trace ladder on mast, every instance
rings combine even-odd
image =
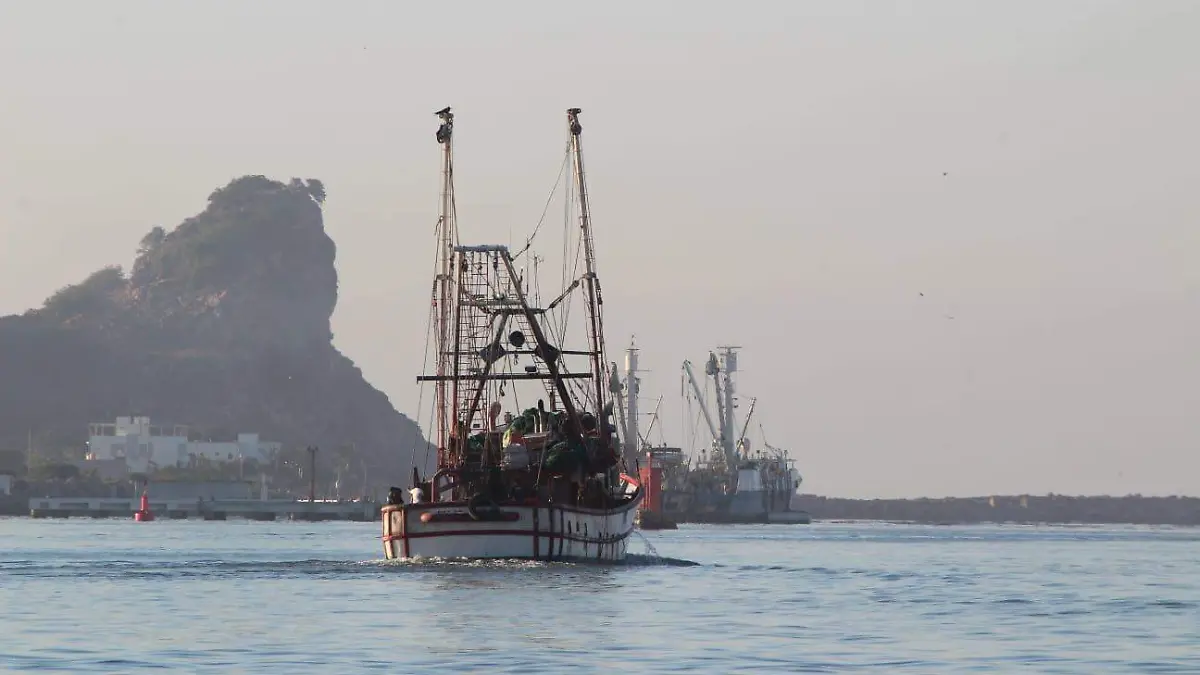
[[[458,249],[458,319],[456,324],[455,357],[457,380],[455,385],[457,389],[456,400],[459,419],[467,435],[473,433],[480,407],[487,408],[486,396],[476,396],[477,387],[471,378],[484,375],[487,368],[500,358],[491,346],[495,338],[493,325],[499,314],[493,312],[495,292],[499,285],[496,272],[499,264],[498,253],[464,249]],[[486,385],[484,381],[478,381],[480,385]],[[486,386],[481,388],[486,395]]]

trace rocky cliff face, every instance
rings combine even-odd
[[[249,175],[211,193],[207,208],[169,232],[156,227],[143,238],[133,270],[127,277],[119,268],[106,268],[50,297],[42,308],[0,319],[0,447],[24,447],[30,428],[42,443],[83,445],[88,422],[107,421],[118,415],[147,415],[157,422],[189,424],[214,436],[252,430],[294,449],[315,443],[323,449],[354,447],[354,451],[319,453],[328,468],[336,454],[354,474],[366,473],[376,487],[405,479],[413,448],[425,447],[415,424],[394,409],[384,394],[367,383],[359,369],[333,346],[330,319],[338,298],[334,243],[324,231],[321,210],[326,191],[319,181],[294,179],[288,184]]]

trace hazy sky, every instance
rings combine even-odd
[[[341,294],[334,320],[335,342],[406,413],[416,406],[439,179],[434,109],[455,106],[459,217],[466,239],[496,241],[531,231],[558,170],[565,135],[564,108],[581,106],[612,359],[635,332],[643,352],[645,407],[661,392],[668,442],[680,437],[679,364],[727,341],[742,345],[741,392],[756,397],[769,440],[798,456],[808,492],[856,496],[1034,493],[1200,493],[1200,3],[1162,0],[1047,2],[470,2],[0,1],[0,312],[20,312],[105,264],[129,264],[140,236],[157,223],[170,227],[203,208],[208,192],[240,174],[322,178],[329,191],[325,222],[338,247]]]

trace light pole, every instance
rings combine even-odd
[[[307,449],[310,455],[310,502],[315,502],[315,488],[316,482],[315,463],[315,459],[318,448],[317,446],[308,446]]]

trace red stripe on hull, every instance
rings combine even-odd
[[[611,509],[593,509],[569,506],[568,505],[543,503],[537,504],[514,504],[504,503],[498,505],[502,509],[521,508],[552,508],[556,511],[593,516],[609,516],[627,510],[632,510],[640,500],[640,495],[638,499]],[[456,501],[454,502],[425,502],[414,504],[388,504],[381,507],[381,513],[386,514],[393,511],[402,509],[408,511],[415,512],[445,508],[466,508],[468,504],[464,501]]]

